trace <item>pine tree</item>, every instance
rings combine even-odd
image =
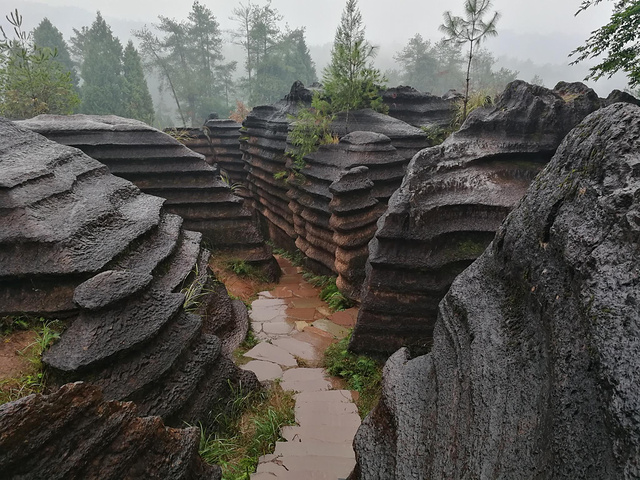
[[[61,64],[63,71],[69,72],[73,84],[76,89],[78,88],[78,78],[73,61],[71,59],[68,46],[63,37],[62,33],[45,17],[36,28],[32,31],[33,42],[41,48],[48,48],[55,53],[55,61]]]
[[[123,56],[123,105],[124,103],[123,115],[128,118],[134,118],[152,125],[154,118],[154,114],[153,103],[143,71],[141,59],[131,40],[130,40],[125,48]]]
[[[0,26],[3,38],[0,42],[0,115],[15,119],[22,119],[45,113],[58,114],[70,114],[79,101],[72,84],[69,72],[65,71],[50,48],[43,48],[34,43],[32,36],[22,30],[22,17],[16,10],[7,17],[8,22],[14,27],[15,37],[10,39]]]
[[[406,47],[400,52],[393,57],[401,66],[403,71],[402,80],[405,84],[413,87],[419,90],[425,91],[433,89],[436,77],[439,71],[439,65],[435,55],[434,50],[429,41],[425,41],[419,33],[410,39]]]
[[[122,63],[123,52],[121,43],[113,34],[111,29],[98,11],[96,18],[91,27],[80,32],[76,31],[76,37],[72,39],[75,49],[81,56],[81,65],[80,70],[83,83],[81,87],[81,112],[91,114],[107,114],[124,115]]]
[[[440,30],[448,36],[448,40],[459,45],[469,44],[467,71],[462,121],[466,120],[469,95],[471,67],[475,52],[474,47],[479,46],[482,41],[487,37],[497,35],[496,24],[500,17],[499,12],[494,12],[491,20],[486,21],[482,18],[488,13],[492,6],[491,0],[465,0],[464,8],[465,12],[465,18],[454,16],[448,10],[444,14],[444,23],[440,26]]]
[[[341,22],[337,29],[331,56],[331,61],[323,73],[323,80],[325,92],[331,103],[334,111],[368,108],[380,109],[384,108],[379,92],[381,84],[384,83],[384,78],[378,69],[374,68],[372,62],[376,54],[376,48],[365,39],[365,32],[360,11],[357,6],[357,0],[348,0],[342,15]]]

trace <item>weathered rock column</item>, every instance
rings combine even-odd
[[[377,220],[385,210],[385,206],[378,201],[373,195],[374,182],[369,178],[369,168],[364,166],[357,166],[341,173],[338,179],[331,184],[329,188],[332,196],[329,206],[331,213],[329,224],[333,231],[333,241],[336,245],[335,256],[335,269],[338,274],[336,284],[340,291],[350,298],[359,301],[361,289],[365,278],[365,265],[369,254],[368,245],[375,233]]]
[[[385,366],[381,401],[360,428],[354,441],[358,466],[350,478],[365,480],[480,478],[537,479],[636,479],[640,477],[640,286],[640,107],[617,103],[590,115],[565,138],[552,160],[531,185],[528,192],[498,230],[494,240],[479,259],[458,276],[440,304],[431,354],[411,359],[405,348],[392,355]]]
[[[489,244],[501,222],[524,194],[533,179],[551,157],[564,136],[588,114],[601,106],[596,93],[581,84],[560,84],[557,91],[516,81],[509,85],[494,107],[475,110],[460,129],[439,146],[423,150],[412,159],[402,185],[390,200],[388,211],[381,217],[378,230],[369,247],[370,255],[360,311],[350,346],[352,350],[389,354],[404,345],[423,353],[429,349],[438,305],[456,276],[475,260]]]
[[[450,128],[453,120],[455,110],[454,105],[454,97],[450,96],[444,98],[422,92],[408,86],[400,86],[398,87],[386,89],[382,94],[383,101],[389,108],[389,116],[393,117],[416,127],[436,127],[445,129]]]

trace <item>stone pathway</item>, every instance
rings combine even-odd
[[[277,442],[274,453],[261,457],[256,473],[251,475],[251,480],[335,480],[347,477],[356,463],[351,443],[361,420],[353,401],[355,392],[333,389],[334,382],[321,367],[324,349],[336,339],[343,338],[355,323],[357,312],[355,308],[333,314],[319,298],[319,290],[304,280],[300,271],[284,258],[278,258],[283,274],[277,287],[269,292],[261,292],[258,299],[253,302],[250,316],[254,333],[262,342],[245,354],[250,360],[243,368],[254,371],[261,382],[280,379],[283,390],[295,390],[295,413],[297,426],[285,427],[281,433],[287,442]]]

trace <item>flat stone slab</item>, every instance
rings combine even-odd
[[[261,291],[263,292],[258,292],[258,295],[259,299],[272,299],[277,298],[270,291]],[[282,298],[280,297],[279,297],[278,298]]]
[[[295,327],[298,332],[300,332],[304,331],[305,328],[309,326],[309,325],[310,324],[305,321],[295,321]]]
[[[351,444],[358,428],[357,426],[350,425],[344,427],[316,426],[303,427],[297,426],[287,426],[282,428],[281,433],[283,437],[288,441],[307,441],[316,440],[344,444]]]
[[[277,442],[273,455],[282,455],[283,457],[294,456],[315,456],[338,457],[355,459],[355,454],[351,445],[345,445],[337,443],[314,440],[309,441]]]
[[[283,337],[273,341],[273,344],[279,347],[293,355],[300,358],[311,361],[315,361],[319,360],[321,356],[314,346],[308,343],[288,337]]]
[[[290,353],[276,346],[266,342],[262,342],[244,354],[244,356],[258,360],[262,360],[274,363],[286,367],[293,367],[297,366],[297,361]]]
[[[293,320],[297,320],[308,321],[310,322],[314,320],[317,312],[315,308],[287,308],[286,313],[287,317]]]
[[[353,403],[353,397],[351,391],[347,390],[329,390],[331,391],[311,392],[301,392],[295,395],[296,405],[299,403],[321,402],[342,403]]]
[[[349,329],[338,325],[327,319],[320,319],[313,322],[311,326],[319,329],[331,334],[336,338],[341,339],[346,337],[349,333]]]
[[[287,322],[283,321],[284,322],[268,322],[262,324],[262,331],[269,335],[287,335],[293,331],[295,327],[291,324]]]
[[[284,300],[276,298],[272,299],[266,298],[260,298],[252,302],[249,315],[252,321],[257,322],[261,322],[282,321],[286,316],[286,304]]]
[[[325,478],[333,478],[334,480],[339,477],[347,477],[350,473],[355,465],[355,459],[342,457],[312,455],[303,457],[297,456],[287,456],[280,459],[285,467],[288,471],[288,477],[282,477],[278,476],[278,478],[288,478],[298,480],[305,480],[310,477],[302,476],[301,472],[316,472],[324,474],[331,474],[332,476]]]
[[[299,400],[296,402],[295,409],[296,421],[301,425],[306,425],[314,422],[305,422],[307,418],[320,415],[325,416],[334,416],[353,415],[359,419],[357,407],[354,403],[339,402],[304,402]]]
[[[320,368],[298,368],[296,369],[287,370],[283,375],[281,385],[284,390],[291,390],[299,392],[312,391],[316,392],[331,389],[331,384],[325,377],[325,370]]]
[[[279,365],[271,362],[260,360],[253,360],[240,367],[244,370],[253,371],[260,382],[278,379],[282,377],[283,371]]]
[[[353,307],[343,311],[336,312],[327,317],[329,320],[338,325],[349,328],[353,328],[355,326],[358,314],[359,309],[357,307]]]
[[[291,307],[298,309],[314,308],[313,309],[321,306],[325,306],[324,302],[315,296],[314,298],[296,298],[291,301]]]

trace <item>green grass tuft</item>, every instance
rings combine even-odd
[[[348,346],[351,336],[351,332],[347,337],[329,346],[325,352],[325,367],[330,374],[345,379],[349,388],[359,393],[357,404],[360,416],[364,418],[376,404],[380,396],[383,362],[365,355],[357,355],[348,351]]]

